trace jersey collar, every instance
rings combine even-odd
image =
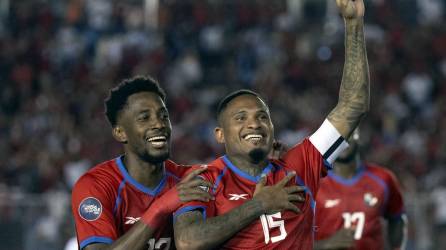
[[[142,192],[152,196],[156,196],[164,187],[166,182],[166,172],[165,167],[163,162],[163,176],[158,185],[153,189],[149,188],[138,182],[132,177],[130,175],[124,165],[122,159],[123,156],[120,156],[115,159],[115,161],[121,173],[124,177],[125,181],[129,183],[135,187],[137,189]]]
[[[328,171],[328,176],[334,180],[335,181],[343,185],[351,186],[357,183],[365,173],[365,167],[363,163],[361,163],[357,170],[357,172],[350,178],[345,178],[341,176],[334,173],[334,171]]]
[[[226,166],[227,166],[235,173],[239,176],[250,181],[255,182],[253,183],[258,183],[258,182],[262,176],[262,175],[266,175],[270,173],[273,167],[273,166],[270,161],[267,166],[263,169],[262,173],[256,176],[253,176],[243,171],[237,167],[231,162],[227,156],[228,155],[224,155],[222,158],[222,159]]]

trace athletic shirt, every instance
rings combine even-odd
[[[201,210],[205,219],[211,217],[222,215],[241,205],[252,198],[255,188],[263,173],[267,176],[267,185],[273,185],[279,182],[291,171],[296,171],[296,176],[293,184],[304,186],[306,199],[304,203],[296,203],[302,212],[298,214],[291,211],[283,211],[272,214],[264,214],[236,234],[218,249],[313,249],[313,244],[315,201],[314,197],[317,193],[321,177],[326,174],[326,169],[331,167],[330,162],[348,145],[332,125],[326,120],[319,130],[299,144],[290,149],[280,161],[271,160],[260,175],[252,176],[241,170],[231,162],[227,156],[221,157],[208,164],[208,170],[201,174],[202,178],[212,183],[213,187],[208,191],[215,196],[215,201],[205,202],[188,202],[175,213],[174,218],[183,213],[194,210]]]
[[[403,201],[398,182],[393,174],[388,170],[382,167],[371,164],[366,164],[361,166],[356,175],[349,179],[345,179],[331,172],[321,181],[321,185],[317,199],[318,205],[316,211],[316,225],[318,229],[315,235],[317,240],[325,239],[331,236],[337,231],[342,228],[354,228],[355,247],[351,249],[362,249],[367,250],[384,249],[383,226],[381,222],[381,217],[389,220],[400,219],[403,213]]]
[[[101,243],[110,244],[129,230],[139,220],[141,216],[149,207],[161,195],[174,186],[183,175],[187,168],[168,160],[164,162],[164,169],[163,176],[159,184],[153,189],[147,187],[139,183],[129,175],[123,163],[123,156],[104,162],[96,166],[90,170],[79,179],[72,190],[72,212],[74,217],[78,242],[81,249],[90,244],[95,243]],[[174,249],[172,222],[172,218],[169,218],[163,226],[157,229],[153,239],[148,239],[147,244],[148,249]]]

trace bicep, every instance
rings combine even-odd
[[[174,228],[175,232],[179,231],[179,232],[184,229],[187,229],[188,226],[192,224],[203,220],[203,216],[202,211],[196,210],[192,211],[191,211],[183,213],[177,216],[174,223]]]

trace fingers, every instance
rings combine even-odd
[[[278,146],[277,142],[273,142],[271,157],[272,159],[276,159],[276,160],[280,158],[280,148]]]
[[[307,187],[302,186],[298,186],[294,185],[292,186],[286,187],[284,188],[287,193],[290,194],[300,192],[305,192],[306,188]]]
[[[301,211],[298,207],[291,203],[288,203],[288,204],[285,209],[288,210],[292,211],[296,213],[301,213]]]
[[[180,183],[178,188],[192,188],[196,187],[211,188],[212,186],[212,184],[211,183],[200,178],[196,178],[190,181],[186,182],[184,182]]]
[[[299,195],[288,195],[288,201],[303,202],[305,202],[305,198],[303,196]]]
[[[196,190],[191,190],[184,194],[180,195],[179,196],[181,202],[197,201],[208,202],[214,199],[209,193],[195,189]]]
[[[256,190],[258,187],[262,187],[265,186],[267,182],[267,178],[265,174],[262,174],[262,175],[259,182],[256,184]]]
[[[297,174],[293,171],[293,172],[288,173],[286,177],[283,178],[280,182],[276,184],[276,186],[283,187]]]
[[[185,177],[183,178],[181,182],[187,182],[193,179],[200,174],[207,170],[207,166],[205,165],[203,165],[203,166],[195,170],[190,173]]]
[[[336,2],[337,6],[338,6],[342,8],[346,7],[348,3],[349,0],[336,0]]]

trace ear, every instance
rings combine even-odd
[[[119,142],[122,143],[127,143],[127,136],[124,130],[121,125],[115,125],[117,126],[113,127],[112,133],[114,138]]]
[[[223,144],[225,143],[224,133],[222,128],[220,127],[216,127],[214,130],[214,136],[218,143]]]

